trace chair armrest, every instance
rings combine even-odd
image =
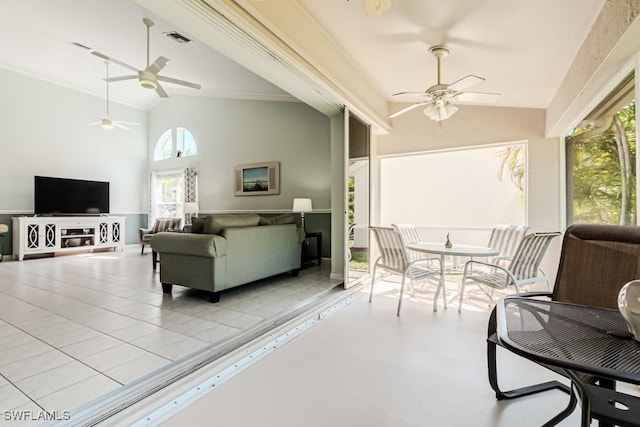
[[[465,263],[463,274],[463,279],[470,276],[474,280],[479,280],[480,275],[474,275],[471,270],[473,265],[476,264],[484,266],[489,268],[494,271],[491,273],[486,273],[487,275],[491,275],[498,271],[503,272],[506,280],[503,286],[507,286],[511,283],[515,284],[516,280],[512,273],[507,269],[496,264],[489,263],[475,260],[470,260]]]
[[[149,228],[139,228],[138,231],[138,235],[139,241],[141,244],[143,240],[143,236],[146,234],[150,234],[151,233],[151,229]]]
[[[150,243],[153,250],[161,254],[165,253],[197,256],[204,257],[216,257],[226,255],[227,249],[227,243],[225,238],[219,235],[179,233],[171,232],[161,232],[153,235]]]

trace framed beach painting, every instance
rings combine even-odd
[[[280,194],[280,166],[279,162],[266,162],[264,163],[257,163],[237,166],[235,169],[235,196],[268,195]]]

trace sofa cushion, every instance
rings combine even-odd
[[[228,215],[211,215],[207,217],[204,227],[204,233],[211,234],[220,234],[221,231],[227,228],[247,227],[256,226],[259,224],[260,217],[256,214],[232,214]]]
[[[282,214],[277,216],[269,217],[260,217],[259,225],[275,225],[290,224],[295,222],[295,218],[293,214],[286,213],[288,214]]]
[[[201,234],[204,233],[205,226],[206,222],[206,218],[202,217],[192,217],[191,220],[192,224],[191,225],[191,233]]]

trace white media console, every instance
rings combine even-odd
[[[125,242],[125,218],[114,216],[89,216],[85,217],[13,217],[13,258],[22,261],[26,255],[49,253],[60,253],[72,251],[110,248],[123,251]]]

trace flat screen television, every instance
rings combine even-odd
[[[109,182],[94,181],[40,176],[34,176],[34,211],[36,215],[97,215],[109,213]]]

